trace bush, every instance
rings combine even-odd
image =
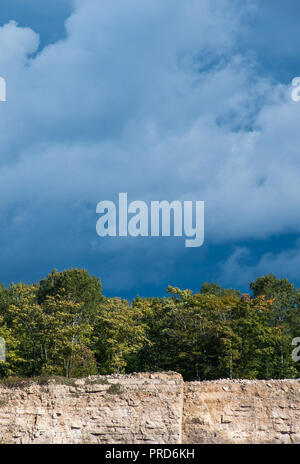
[[[118,383],[114,384],[111,384],[107,391],[108,393],[113,394],[118,394],[122,393],[122,389],[120,384]]]
[[[13,389],[19,388],[23,388],[31,384],[32,382],[32,380],[27,378],[13,377],[8,377],[0,380],[0,385],[6,388]]]
[[[105,378],[103,378],[99,377],[101,378],[92,379],[88,379],[86,380],[86,384],[90,385],[101,384],[106,385],[111,383]]]

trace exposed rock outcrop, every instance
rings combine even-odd
[[[0,386],[0,443],[147,443],[151,444],[196,443],[300,443],[300,380],[253,381],[241,380],[223,380],[207,382],[184,382],[179,374],[170,372],[150,374],[146,373],[120,376],[96,376],[86,379],[75,380],[70,386],[52,381],[48,384],[42,385],[34,383],[17,386]]]
[[[275,443],[300,443],[300,380],[283,380],[261,381],[237,380],[221,380],[209,382],[194,382],[186,383],[184,387],[183,438],[183,443],[256,443],[260,444]]]
[[[143,374],[100,377],[76,380],[72,386],[52,382],[48,385],[40,385],[34,384],[17,388],[0,388],[0,443],[34,443],[39,444],[56,443],[178,443],[181,439],[181,424],[183,389],[182,376],[173,373],[167,374]]]

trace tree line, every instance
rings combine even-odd
[[[208,380],[222,378],[266,379],[273,378],[299,378],[300,365],[292,360],[292,339],[300,335],[300,290],[286,279],[278,279],[272,274],[260,277],[250,283],[250,294],[241,294],[238,290],[225,288],[215,283],[204,283],[198,292],[169,286],[165,298],[146,298],[136,297],[132,302],[119,298],[108,298],[103,295],[100,279],[89,275],[88,271],[80,269],[71,269],[60,272],[55,270],[37,284],[29,285],[22,283],[0,286],[0,337],[6,341],[6,362],[0,362],[0,377],[31,377],[43,375],[59,375],[69,377],[84,377],[89,375],[102,374],[171,370],[181,373],[185,380]]]

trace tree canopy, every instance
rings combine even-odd
[[[292,360],[292,339],[300,335],[300,290],[286,279],[278,279],[272,274],[260,277],[250,283],[251,294],[245,296],[235,289],[225,288],[214,282],[203,282],[200,292],[169,286],[163,298],[135,298],[132,302],[119,298],[104,298],[100,279],[89,275],[87,270],[71,269],[59,272],[55,270],[37,284],[29,285],[23,283],[11,284],[8,288],[0,285],[0,337],[5,340],[7,350],[6,361],[0,362],[0,377],[13,376],[29,377],[45,374],[81,377],[98,373],[103,374],[171,370],[180,372],[186,380],[198,380],[224,378],[247,378],[251,379],[292,378],[299,376],[299,365]]]

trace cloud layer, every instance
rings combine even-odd
[[[131,200],[204,200],[206,205],[206,244],[210,246],[252,239],[267,239],[275,234],[298,233],[300,229],[300,188],[299,184],[300,106],[290,99],[290,87],[260,74],[252,53],[239,53],[237,46],[241,27],[252,12],[253,2],[244,2],[243,8],[238,8],[239,3],[227,0],[154,1],[146,4],[136,0],[115,3],[107,0],[77,0],[72,14],[66,21],[66,38],[45,47],[38,53],[39,37],[33,29],[20,27],[14,21],[0,27],[0,71],[7,81],[8,101],[0,107],[1,154],[0,161],[0,198],[2,258],[5,265],[0,276],[2,280],[19,278],[27,272],[35,280],[54,267],[89,266],[101,276],[105,274],[106,284],[109,289],[135,288],[168,279],[183,257],[183,241],[121,240],[99,239],[95,233],[96,204],[103,199],[116,200],[118,192],[127,191]]]

